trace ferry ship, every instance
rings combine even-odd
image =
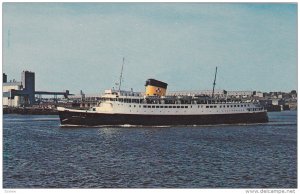
[[[80,110],[58,107],[59,116],[62,126],[162,126],[185,125],[202,125],[221,124],[254,123],[263,123],[268,122],[267,112],[258,103],[252,102],[235,101],[222,98],[214,97],[213,92],[211,96],[189,93],[177,95],[167,95],[167,83],[154,79],[147,79],[145,86],[145,92],[140,92],[126,91],[113,89],[105,90],[98,105],[87,110]],[[121,86],[122,74],[121,72],[120,84]]]

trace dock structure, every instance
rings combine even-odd
[[[58,98],[56,97],[60,95],[67,99],[70,95],[69,90],[67,90],[64,92],[60,92],[40,91],[36,91],[35,88],[35,73],[33,72],[27,71],[23,71],[21,74],[21,82],[18,82],[14,80],[8,82],[7,80],[7,76],[4,72],[3,75],[3,105],[6,106],[18,107],[21,106],[31,106],[37,103],[35,96],[38,95],[40,99],[42,95],[53,95],[55,100],[56,99]]]

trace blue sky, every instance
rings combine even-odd
[[[123,89],[132,89],[143,92],[145,79],[154,78],[168,83],[168,90],[194,90],[211,89],[214,76],[215,67],[218,66],[217,89],[234,90],[289,91],[297,88],[297,4],[255,4],[161,3],[11,3],[3,3],[3,72],[8,73],[8,79],[20,80],[21,71],[26,70],[34,71],[36,75],[36,90],[60,91],[68,89],[73,93],[79,93],[80,89],[87,93],[100,93],[105,89],[113,87],[119,78],[123,56],[125,60]]]

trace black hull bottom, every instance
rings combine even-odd
[[[90,113],[83,113],[67,111],[59,111],[60,120],[62,125],[69,125],[92,126],[103,126],[132,125],[155,126],[183,125],[200,125],[223,124],[250,123],[263,123],[268,122],[268,117],[266,112],[250,113],[227,114],[203,115],[150,115],[128,114],[112,114]]]

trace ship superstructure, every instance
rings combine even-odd
[[[252,102],[237,101],[205,95],[198,95],[189,93],[178,95],[168,95],[167,90],[168,84],[155,79],[147,79],[145,86],[145,92],[138,92],[117,90],[111,89],[105,91],[98,105],[88,110],[78,110],[59,107],[58,109],[62,125],[84,125],[88,126],[125,125],[137,125],[154,126],[177,125],[196,125],[219,124],[246,123],[262,123],[268,121],[267,113],[259,104]]]

